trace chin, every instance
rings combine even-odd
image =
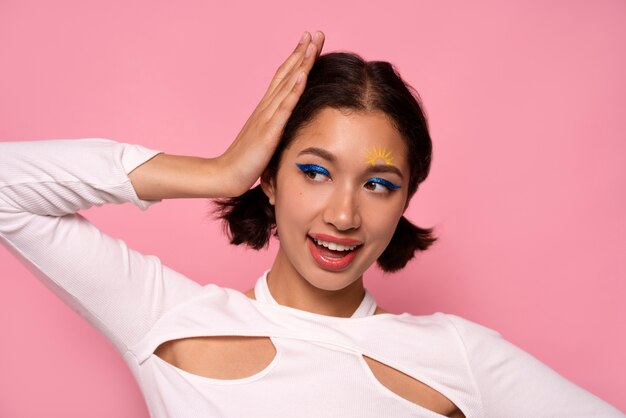
[[[318,289],[328,291],[339,291],[348,287],[362,277],[362,274],[356,274],[348,271],[336,272],[317,269],[319,270],[309,273],[307,272],[301,275],[309,284]]]

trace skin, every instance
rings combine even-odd
[[[268,286],[278,303],[299,309],[326,315],[350,317],[364,297],[363,274],[376,260],[388,245],[406,205],[409,173],[405,142],[385,114],[378,112],[358,112],[325,108],[308,124],[303,128],[281,157],[276,179],[263,179],[262,187],[275,208],[280,247],[268,277]],[[362,242],[355,259],[347,268],[341,271],[332,271],[319,266],[312,257],[307,242],[311,233],[324,234],[339,238],[352,238]],[[397,157],[396,172],[389,171],[386,163],[368,164],[365,157],[373,147],[383,147]],[[331,174],[303,173],[295,164],[313,164],[324,168]],[[371,178],[381,178],[401,187],[392,191],[381,184],[371,182]],[[326,155],[315,154],[313,149],[323,151]]]

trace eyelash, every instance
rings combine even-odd
[[[382,185],[390,191],[392,191],[396,190],[400,188],[400,186],[393,183],[387,180],[380,178],[371,178],[365,183],[368,184],[373,183]]]
[[[296,164],[299,169],[306,175],[304,176],[310,177],[308,176],[310,173],[321,174],[329,178],[331,178],[330,173],[328,170],[321,166],[313,164]]]
[[[296,163],[297,167],[303,172],[305,176],[311,180],[315,181],[313,177],[310,176],[310,174],[320,174],[325,176],[331,178],[330,172],[323,167],[315,164],[300,164]],[[394,191],[400,188],[400,186],[381,178],[375,177],[368,180],[365,184],[378,184],[384,187],[388,192]]]

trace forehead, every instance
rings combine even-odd
[[[387,161],[391,161],[402,170],[408,170],[406,154],[406,143],[387,115],[379,111],[370,112],[330,108],[323,108],[313,120],[300,129],[294,140],[287,149],[286,153],[296,153],[308,147],[316,147],[321,148],[331,153],[340,160],[358,160],[366,164],[375,155],[387,155]]]

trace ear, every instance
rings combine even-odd
[[[264,193],[268,198],[270,204],[275,206],[275,178],[270,174],[268,170],[267,170],[262,174],[260,183],[262,189]]]

